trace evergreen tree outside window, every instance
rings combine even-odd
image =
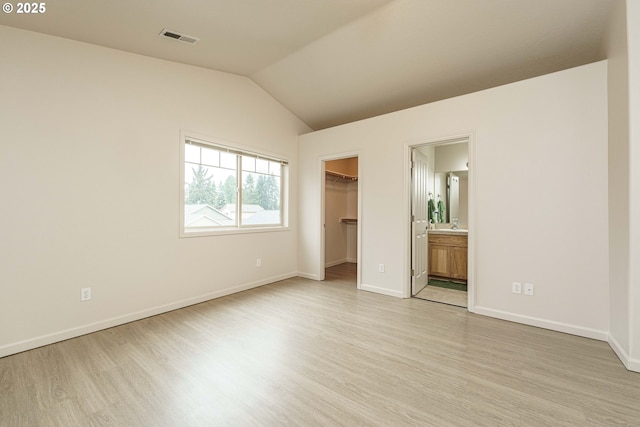
[[[286,193],[283,188],[288,165],[286,161],[268,156],[244,151],[187,137],[183,140],[184,158],[182,169],[184,194],[182,215],[183,219],[182,229],[184,234],[246,228],[285,227],[283,197]]]

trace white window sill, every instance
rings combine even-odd
[[[287,226],[264,226],[260,227],[249,227],[237,228],[215,229],[181,230],[180,235],[181,238],[183,238],[213,236],[243,234],[278,232],[289,231],[292,229]]]

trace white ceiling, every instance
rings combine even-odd
[[[57,0],[46,2],[46,13],[37,15],[0,14],[0,24],[26,29],[150,56],[248,76],[315,130],[475,91],[604,59],[603,39],[612,2],[617,0],[156,0]],[[189,45],[157,35],[164,27],[201,39],[196,45]]]

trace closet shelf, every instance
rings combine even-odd
[[[347,224],[355,224],[358,222],[357,218],[343,217],[339,219],[339,222]]]
[[[325,171],[327,175],[332,176],[338,178],[350,181],[357,181],[358,177],[357,176],[349,175],[333,171],[327,170]]]

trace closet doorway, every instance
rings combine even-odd
[[[411,296],[418,298],[467,308],[469,304],[469,258],[469,197],[470,193],[469,176],[469,136],[411,147]]]
[[[324,184],[322,194],[323,230],[322,243],[323,262],[325,269],[325,276],[329,274],[333,275],[337,273],[343,275],[346,283],[352,283],[354,287],[360,288],[360,271],[359,267],[360,253],[360,227],[358,221],[360,214],[359,168],[357,154],[343,157],[325,159],[321,162],[323,166]]]

